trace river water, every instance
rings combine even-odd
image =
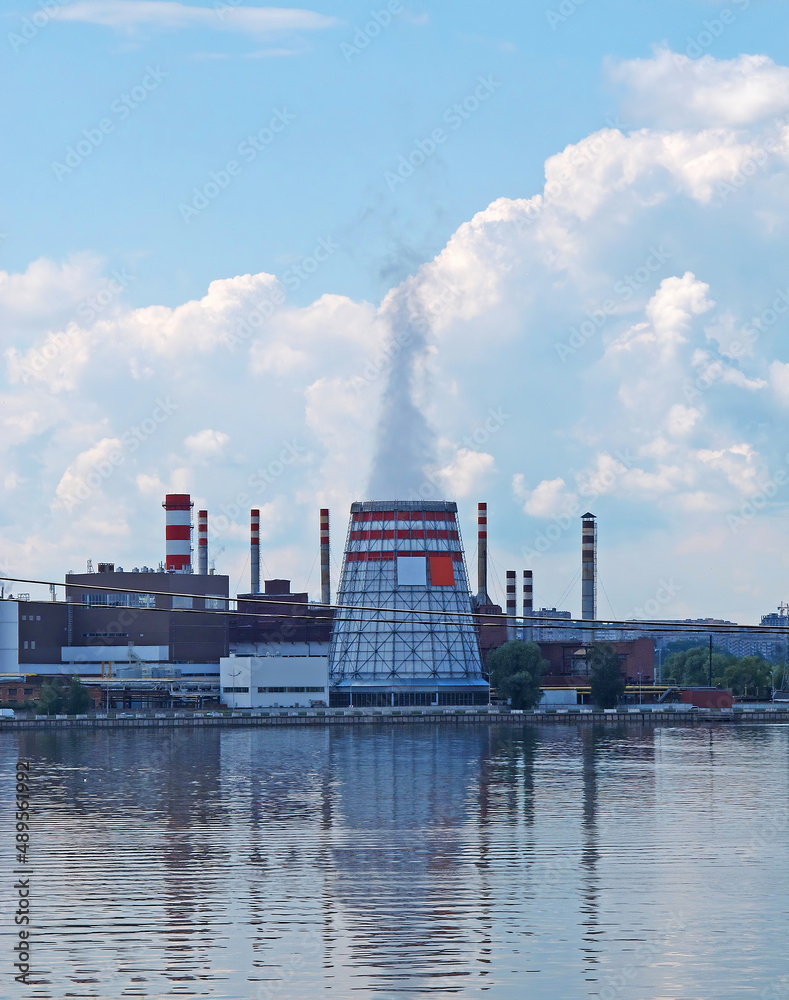
[[[125,998],[185,997],[304,1000],[326,997],[434,998],[692,1000],[787,997],[789,727],[539,727],[430,724],[371,727],[7,733],[0,737],[2,996]],[[18,758],[30,761],[32,818],[26,878],[30,878],[31,986],[11,981],[15,942],[14,766]]]

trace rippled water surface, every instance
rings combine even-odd
[[[4,734],[0,739],[3,996],[67,997],[346,998],[356,997],[561,998],[777,998],[789,995],[787,962],[789,729],[781,726],[677,729],[436,725],[314,729]],[[16,757],[31,760],[33,814],[30,859],[33,987],[8,982],[16,931],[13,922],[13,801]]]

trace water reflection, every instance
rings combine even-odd
[[[5,809],[13,798],[13,764],[18,754],[33,761],[35,814],[32,844],[36,898],[36,981],[31,996],[311,998],[319,992],[336,995],[514,997],[733,997],[745,989],[770,988],[779,971],[767,961],[755,966],[750,955],[781,954],[779,911],[789,872],[780,851],[766,849],[789,830],[788,730],[778,727],[727,730],[424,725],[370,728],[142,732],[28,733],[0,738],[0,791]]]

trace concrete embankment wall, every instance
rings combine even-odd
[[[728,725],[775,723],[789,724],[789,707],[758,707],[716,712],[651,709],[605,711],[558,710],[554,711],[520,712],[496,709],[421,710],[417,709],[391,710],[284,710],[227,712],[211,715],[183,712],[145,713],[109,713],[105,715],[41,717],[13,719],[0,718],[0,731],[51,729],[142,728],[149,729],[183,727],[258,727],[306,725],[310,726],[428,724],[508,724],[518,726],[529,724],[579,725],[624,723],[653,726],[692,726],[709,723]]]

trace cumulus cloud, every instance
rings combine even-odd
[[[69,513],[79,504],[95,496],[102,488],[105,482],[110,479],[123,460],[122,443],[119,438],[103,438],[92,447],[80,453],[72,463],[67,467],[55,489],[55,496],[58,501]]]
[[[446,495],[459,498],[465,498],[482,489],[490,474],[495,468],[495,459],[493,455],[461,447],[457,452],[453,460],[441,469],[438,474],[446,489]]]
[[[717,183],[734,176],[762,138],[759,128],[713,116],[678,128],[602,129],[548,158],[544,189],[497,200],[457,228],[442,250],[376,305],[329,293],[304,306],[288,301],[283,285],[270,273],[216,279],[200,298],[172,306],[129,307],[122,292],[99,314],[79,316],[80,305],[102,281],[102,264],[88,258],[36,263],[20,274],[0,275],[0,316],[7,320],[1,405],[2,495],[9,522],[0,529],[0,553],[57,574],[93,555],[124,564],[156,564],[163,557],[162,493],[190,490],[224,528],[214,547],[218,570],[243,575],[249,506],[270,507],[267,573],[306,581],[314,556],[318,506],[331,506],[338,550],[350,501],[365,498],[383,387],[402,346],[391,336],[390,304],[403,296],[425,321],[413,396],[440,438],[436,464],[449,497],[470,505],[483,486],[493,510],[520,502],[509,536],[518,539],[530,518],[547,519],[593,501],[596,514],[640,540],[631,560],[656,567],[719,518],[742,503],[783,458],[779,442],[764,429],[783,420],[789,400],[789,363],[777,356],[780,325],[760,327],[736,359],[715,352],[712,341],[725,349],[786,284],[774,234],[755,223],[758,211],[770,210],[787,229],[789,210],[775,194],[787,180],[785,164],[753,175],[742,198],[716,199]],[[555,344],[607,299],[614,302],[590,337],[569,357],[558,359]],[[473,439],[491,411],[499,408],[511,417],[483,443]],[[702,108],[710,70],[690,73],[689,102]],[[65,503],[96,472],[94,493],[68,511]],[[732,281],[731,246],[750,264]],[[740,64],[761,88],[766,63]],[[653,247],[666,245],[654,271],[643,267]],[[93,518],[103,525],[102,552],[94,552]],[[717,542],[722,580],[729,552]],[[222,460],[223,476],[209,475],[210,462]],[[662,81],[659,53],[651,69]],[[122,462],[111,457],[120,442]]]
[[[686,335],[693,317],[710,310],[715,303],[707,299],[708,285],[700,281],[689,271],[680,278],[675,276],[662,281],[658,290],[647,303],[646,312],[649,322],[636,324],[609,346],[609,354],[632,351],[637,348],[654,350],[665,359],[674,352],[677,346],[687,341]]]
[[[696,456],[701,463],[722,473],[730,484],[741,494],[748,495],[756,492],[760,487],[763,476],[762,462],[759,455],[749,443],[737,443],[729,447],[716,450],[701,449],[696,452]]]
[[[675,404],[669,411],[666,422],[666,428],[668,433],[674,436],[683,436],[688,434],[693,428],[701,416],[701,412],[696,407],[688,407],[681,404]]]
[[[610,77],[626,89],[624,109],[626,114],[643,123],[668,128],[723,126],[742,127],[789,111],[789,68],[777,65],[768,56],[743,54],[729,60],[717,60],[710,55],[694,58],[675,53],[666,48],[658,48],[651,58],[627,60],[609,65]]]
[[[221,456],[230,440],[229,435],[217,430],[206,429],[185,438],[184,444],[192,460],[198,462],[206,463]]]
[[[524,512],[534,517],[543,518],[552,518],[573,511],[577,504],[577,494],[567,489],[565,481],[561,476],[551,480],[545,480],[541,482],[532,490],[527,488],[523,474],[516,474],[513,479],[513,491],[517,497],[524,501],[523,506]]]

